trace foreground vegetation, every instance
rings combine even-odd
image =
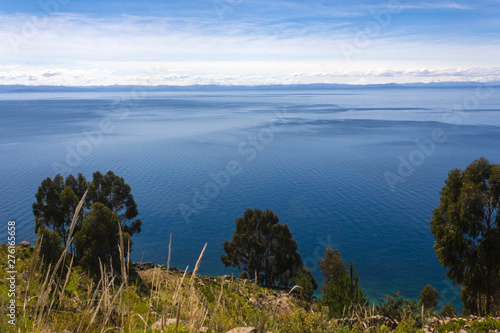
[[[196,274],[202,259],[202,254],[193,271],[183,271],[173,267],[125,262],[127,281],[120,281],[117,274],[103,265],[101,278],[97,281],[79,267],[72,266],[71,261],[64,263],[67,268],[54,276],[48,270],[44,275],[44,268],[39,258],[40,244],[36,246],[17,246],[18,268],[17,294],[17,330],[8,324],[8,311],[3,313],[0,325],[2,332],[98,332],[110,331],[114,332],[172,332],[226,332],[237,327],[254,327],[257,332],[336,332],[340,333],[357,332],[425,332],[458,332],[462,329],[468,332],[486,332],[500,329],[500,318],[488,318],[444,319],[432,310],[422,310],[415,301],[404,300],[400,295],[391,295],[379,304],[346,307],[338,318],[330,317],[328,305],[313,298],[304,297],[296,290],[263,287],[250,280],[227,276],[219,277],[200,276]],[[0,245],[0,278],[2,282],[0,289],[5,298],[6,290],[7,245]]]
[[[318,286],[310,270],[304,266],[295,240],[286,224],[280,224],[277,216],[270,210],[248,209],[237,221],[233,238],[223,244],[224,252],[220,259],[227,266],[237,267],[241,272],[240,278],[199,276],[197,272],[201,264],[206,244],[191,271],[170,267],[170,240],[167,266],[131,263],[129,259],[132,244],[131,237],[141,231],[142,221],[133,219],[139,214],[129,186],[111,171],[105,175],[95,172],[91,183],[81,175],[45,179],[38,190],[33,208],[37,238],[34,247],[26,243],[0,246],[0,290],[2,297],[0,332],[44,332],[227,332],[239,326],[243,329],[230,332],[360,332],[372,333],[439,332],[488,332],[500,330],[500,318],[492,317],[500,313],[500,166],[479,158],[463,170],[452,170],[441,193],[441,205],[432,213],[431,230],[436,239],[434,248],[441,263],[448,269],[447,276],[456,284],[461,284],[465,318],[458,318],[452,304],[445,304],[438,315],[439,292],[429,285],[424,288],[418,300],[408,300],[398,293],[388,295],[377,304],[371,303],[361,288],[354,263],[346,264],[338,250],[328,247],[318,265],[325,279],[321,288],[322,300],[317,300],[313,295]]]

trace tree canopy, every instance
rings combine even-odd
[[[70,175],[65,179],[59,174],[52,179],[49,177],[42,181],[35,196],[36,201],[32,206],[35,219],[35,232],[38,233],[39,229],[42,225],[58,233],[59,237],[66,241],[68,228],[70,226],[74,212],[79,201],[86,189],[87,184],[83,176],[79,174],[77,179]]]
[[[97,202],[92,207],[90,211],[85,214],[83,221],[82,228],[75,236],[75,242],[76,254],[82,267],[92,272],[100,272],[100,262],[104,265],[112,262],[113,267],[118,268],[120,263],[119,248],[119,232],[120,224],[118,215],[101,203]]]
[[[225,254],[221,255],[221,259],[225,266],[237,267],[241,271],[246,271],[253,280],[257,276],[259,282],[265,285],[270,286],[279,285],[284,286],[288,286],[296,272],[303,266],[300,254],[297,251],[297,244],[286,224],[280,224],[277,215],[270,210],[262,211],[258,209],[247,209],[242,217],[236,220],[236,230],[233,234],[232,240],[224,242],[223,247]]]
[[[44,236],[45,245],[42,241],[42,247],[46,260],[51,261],[56,257],[50,253],[57,253],[62,245],[67,241],[68,233],[76,207],[87,190],[85,205],[87,213],[82,209],[79,219],[74,232],[75,238],[75,250],[76,258],[86,267],[99,271],[98,258],[105,264],[109,264],[109,256],[114,256],[118,250],[116,240],[120,226],[127,246],[131,244],[130,239],[132,235],[141,231],[142,220],[137,219],[132,221],[138,214],[137,205],[131,192],[130,186],[120,177],[110,171],[104,175],[99,172],[94,172],[92,181],[88,182],[81,173],[76,177],[69,175],[65,179],[59,174],[52,179],[48,178],[42,181],[35,196],[36,201],[33,205],[33,213],[35,217],[35,232]]]
[[[421,292],[419,296],[419,301],[420,305],[424,306],[425,309],[430,310],[434,310],[438,304],[439,302],[439,294],[437,290],[430,285],[426,285]]]
[[[131,192],[131,187],[125,183],[124,179],[115,175],[111,170],[105,175],[104,175],[98,171],[93,174],[93,179],[88,188],[88,207],[92,207],[94,203],[98,202],[103,204],[117,214],[118,214],[121,224],[123,232],[130,234],[131,236],[136,233],[140,233],[141,229],[142,221],[139,219],[132,221],[130,225],[126,224],[138,215],[137,205]]]
[[[500,165],[490,163],[486,158],[481,158],[471,163],[465,170],[455,169],[450,171],[441,192],[440,204],[433,212],[433,217],[430,223],[431,231],[435,238],[434,248],[441,264],[448,270],[446,274],[456,285],[462,284],[462,299],[466,310],[473,314],[491,314],[491,306],[495,292],[500,286],[500,233],[499,224],[500,220],[499,209],[500,187]]]

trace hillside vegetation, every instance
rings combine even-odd
[[[150,263],[136,264],[125,262],[127,281],[120,281],[115,272],[103,268],[100,280],[93,279],[79,267],[72,266],[71,258],[64,263],[64,267],[53,277],[50,270],[46,273],[39,257],[39,246],[28,246],[24,244],[16,246],[17,266],[16,290],[17,294],[16,328],[9,324],[8,310],[2,313],[1,332],[192,332],[226,332],[239,327],[245,327],[249,330],[240,332],[360,332],[458,332],[487,332],[500,330],[500,318],[442,318],[433,312],[414,311],[409,308],[394,306],[387,302],[377,306],[352,307],[345,310],[341,319],[330,319],[327,307],[314,298],[304,298],[295,290],[280,289],[263,287],[250,280],[224,276],[220,277],[200,276],[194,272]],[[0,288],[5,300],[8,289],[7,278],[7,245],[0,245]],[[395,311],[391,317],[383,315],[389,308]],[[198,269],[202,255],[193,271]]]

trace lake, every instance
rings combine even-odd
[[[208,245],[200,270],[201,274],[239,274],[221,264],[222,242],[231,239],[235,221],[247,208],[272,209],[289,226],[304,260],[319,281],[321,276],[317,263],[328,245],[339,249],[344,260],[354,262],[363,288],[373,300],[398,290],[406,297],[417,297],[427,283],[440,291],[442,301],[460,305],[459,289],[451,285],[437,260],[429,227],[433,209],[439,204],[439,193],[450,169],[465,167],[481,155],[496,163],[500,163],[500,94],[491,87],[467,88],[384,88],[362,89],[150,92],[141,91],[101,92],[0,93],[0,144],[1,164],[0,219],[5,227],[0,230],[0,242],[7,242],[7,221],[16,220],[18,240],[34,240],[34,223],[31,208],[38,187],[44,178],[81,172],[90,180],[93,171],[113,171],[131,185],[143,224],[142,233],[133,237],[133,261],[167,263],[169,236],[172,232],[172,265],[180,268],[193,267],[206,241]]]

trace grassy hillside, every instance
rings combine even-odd
[[[327,311],[316,299],[303,299],[296,291],[282,290],[261,287],[252,281],[225,276],[221,277],[199,276],[196,271],[201,263],[202,255],[196,264],[193,272],[152,264],[134,264],[124,261],[126,280],[120,280],[117,273],[106,269],[104,264],[99,279],[91,278],[79,267],[74,267],[69,256],[64,259],[56,274],[43,265],[40,259],[38,247],[16,246],[16,330],[9,322],[9,276],[8,249],[6,245],[0,245],[0,291],[3,296],[4,309],[1,316],[0,332],[143,332],[226,332],[237,327],[254,327],[257,332],[336,332],[340,333],[359,332],[437,332],[441,333],[464,330],[468,332],[486,332],[500,329],[500,318],[486,318],[448,319],[436,318],[434,313],[422,314],[409,313],[400,321],[378,315],[374,307],[347,309],[344,319],[330,319]]]

